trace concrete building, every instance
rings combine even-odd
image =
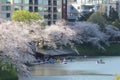
[[[101,10],[103,12],[107,12],[105,11],[109,8],[106,7],[110,6],[114,7],[116,11],[117,9],[117,12],[119,7],[117,7],[118,0],[69,0],[71,1],[68,0],[67,9],[67,17],[69,21],[74,21],[79,17],[82,15],[83,15],[84,11],[85,12],[97,11],[98,7],[101,5],[102,5]]]
[[[93,10],[93,7],[95,10],[95,6],[97,9],[96,5],[97,5],[96,1],[95,3],[91,1],[91,2],[87,0],[70,0],[72,1],[68,2],[67,7],[68,8],[67,11],[68,20],[70,21],[74,21],[84,12],[89,12]]]
[[[0,0],[0,18],[6,19],[9,20],[11,19],[11,14],[12,16],[13,11],[18,10],[27,10],[31,12],[38,12],[42,17],[43,15],[45,19],[48,25],[49,25],[56,22],[58,20],[63,18],[65,19],[67,18],[66,15],[62,14],[67,10],[67,7],[64,6],[67,4],[67,0]]]
[[[118,5],[117,9],[118,7],[118,15],[120,20],[120,0],[117,5]]]
[[[45,22],[49,25],[55,23],[57,20],[62,19],[76,19],[81,13],[82,12],[91,11],[93,9],[97,9],[97,5],[102,4],[107,4],[107,5],[109,4],[113,5],[112,1],[113,2],[117,1],[115,0],[0,0],[0,18],[1,18],[5,19],[10,20],[11,18],[12,13],[16,10],[27,10],[31,12],[37,12],[42,16],[44,16],[45,20]],[[116,10],[120,11],[119,7],[120,6],[116,7]],[[104,9],[103,11],[107,10],[105,8],[106,5],[104,5],[103,9]],[[120,17],[120,13],[119,11],[119,15]]]

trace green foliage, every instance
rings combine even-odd
[[[112,24],[113,25],[119,28],[120,28],[120,21],[116,20],[118,21],[113,21]]]
[[[48,24],[44,22],[41,23],[42,29],[45,29],[45,26]]]
[[[120,76],[117,75],[115,78],[115,80],[120,80]]]
[[[96,12],[92,14],[87,21],[90,22],[95,23],[101,26],[102,27],[104,27],[106,23],[106,21],[102,14],[100,12]]]
[[[44,18],[40,17],[38,13],[31,12],[24,10],[15,10],[17,11],[13,12],[12,19],[14,21],[18,21],[23,22],[33,20],[37,20],[42,19]]]
[[[118,43],[114,44],[110,44],[110,46],[105,45],[101,45],[105,48],[105,51],[97,48],[98,47],[93,46],[89,44],[85,44],[78,46],[77,47],[78,52],[79,50],[80,55],[84,55],[97,56],[106,56],[104,55],[108,56],[115,55],[120,55],[119,51],[120,53],[120,44],[116,44]]]
[[[4,62],[4,64],[0,58],[0,80],[18,80],[18,75],[15,67],[9,62]]]

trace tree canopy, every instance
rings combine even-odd
[[[15,21],[26,22],[24,21],[36,20],[43,19],[38,13],[26,11],[27,10],[17,10],[13,12],[12,16],[12,20]]]
[[[27,67],[26,68],[25,63],[30,62],[34,60],[35,60],[34,56],[33,56],[35,52],[34,53],[35,47],[36,49],[34,42],[33,44],[33,40],[38,39],[39,39],[39,36],[41,31],[40,31],[41,29],[39,24],[42,22],[38,21],[36,22],[34,21],[29,24],[21,22],[3,21],[5,22],[1,22],[0,27],[0,43],[1,41],[0,48],[0,55],[2,56],[2,60],[7,60],[12,62],[17,69],[18,73],[21,75],[28,75],[29,73]]]
[[[87,21],[98,24],[99,26],[104,27],[106,23],[106,21],[102,14],[100,12],[96,12],[92,14]]]
[[[117,37],[119,42],[120,40],[120,30],[117,28],[111,25],[106,26],[104,31],[101,31],[100,27],[99,25],[88,22],[77,22],[73,24],[75,25],[66,25],[66,23],[62,21],[60,21],[53,25],[49,26],[48,25],[45,29],[41,29],[41,28],[40,24],[43,22],[39,21],[34,21],[28,24],[27,23],[19,22],[5,21],[1,22],[0,20],[0,43],[1,41],[0,50],[0,55],[1,55],[3,60],[10,60],[14,66],[16,66],[18,72],[23,75],[24,74],[28,75],[27,74],[29,73],[27,68],[25,65],[26,62],[30,62],[35,60],[34,54],[36,49],[36,47],[35,43],[38,42],[39,44],[40,45],[47,46],[54,49],[60,46],[69,46],[74,47],[77,45],[75,44],[80,45],[84,43],[89,43],[100,48],[104,49],[105,48],[101,45],[104,44],[109,44],[110,39],[112,38],[112,41],[116,40]]]

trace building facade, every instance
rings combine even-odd
[[[117,5],[118,5],[117,9],[118,7],[118,15],[120,20],[120,3],[119,1]]]
[[[80,12],[86,11],[90,11],[93,6],[93,5],[104,4],[105,4],[103,7],[104,11],[105,10],[105,6],[109,4],[112,5],[114,4],[111,2],[120,1],[118,0],[0,0],[0,18],[1,18],[5,19],[10,20],[13,12],[16,10],[27,10],[31,12],[37,12],[42,16],[45,18],[45,22],[49,25],[54,23],[58,20],[63,19],[69,20],[67,19],[75,19],[82,13]],[[120,9],[119,7],[120,5],[118,4],[117,3],[118,7],[116,7],[117,12],[118,11],[120,17]]]
[[[74,21],[83,15],[83,13],[93,11],[97,11],[98,7],[101,6],[102,6],[101,9],[102,12],[106,12],[106,9],[107,11],[108,12],[107,8],[108,9],[107,7],[110,6],[114,7],[115,10],[118,11],[119,14],[119,10],[120,12],[117,2],[118,4],[119,0],[69,0],[67,6],[67,17],[69,21]]]
[[[67,1],[68,0],[64,1],[66,0],[0,0],[0,18],[1,18],[5,19],[10,20],[13,12],[16,10],[27,10],[31,12],[37,12],[42,16],[45,18],[45,23],[46,21],[48,25],[55,23],[57,20],[64,18],[66,18],[65,14],[64,17],[62,12],[64,11],[65,12],[67,8],[65,8],[61,6],[66,5]]]

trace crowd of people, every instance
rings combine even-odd
[[[49,64],[60,63],[67,64],[68,61],[72,61],[72,58],[62,57],[47,57],[43,59],[38,58],[37,61],[34,62],[41,63],[51,63]]]

